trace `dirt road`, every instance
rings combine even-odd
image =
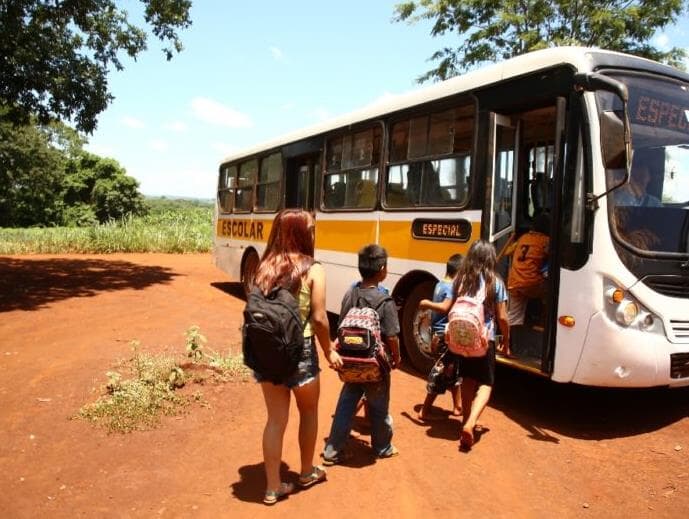
[[[354,458],[348,465],[329,468],[328,482],[292,496],[269,510],[260,503],[264,486],[260,440],[265,415],[260,392],[252,382],[200,386],[208,406],[192,406],[184,417],[166,418],[158,429],[124,435],[107,433],[83,421],[70,419],[84,403],[94,401],[109,369],[130,353],[129,342],[136,338],[147,351],[170,349],[183,353],[185,330],[197,323],[215,350],[238,349],[242,302],[237,289],[212,264],[209,255],[114,255],[110,256],[0,257],[0,489],[0,514],[5,517],[297,517],[411,517],[434,515],[438,517],[685,517],[689,509],[689,390],[610,391],[559,385],[507,370],[499,370],[494,398],[481,419],[486,431],[471,453],[458,453],[458,421],[450,418],[424,426],[413,419],[424,394],[424,379],[402,371],[393,374],[391,410],[400,457],[377,462],[371,457],[366,434],[352,439]],[[326,436],[341,383],[327,367],[322,374],[320,437]],[[293,408],[284,450],[285,472],[294,479],[298,461],[296,412]],[[449,395],[437,400],[438,411],[449,408]],[[355,429],[367,432],[358,418]]]

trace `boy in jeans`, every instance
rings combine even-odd
[[[322,454],[324,466],[337,464],[348,458],[344,449],[352,427],[352,421],[360,399],[365,395],[371,423],[372,447],[378,457],[385,458],[396,456],[398,452],[391,442],[393,433],[392,418],[389,414],[390,384],[390,373],[386,373],[380,382],[364,383],[344,383],[338,401],[329,436]],[[380,299],[379,283],[383,281],[387,275],[387,251],[374,243],[361,248],[358,255],[358,267],[362,280],[347,292],[343,298],[340,314],[340,321],[356,303],[353,296],[354,288],[358,288],[358,294],[373,307]],[[400,329],[395,302],[388,298],[378,309],[382,337],[391,360],[390,364],[393,369],[399,367],[401,360],[400,356],[398,336]]]
[[[432,406],[437,396],[449,390],[452,396],[453,404],[452,416],[461,416],[460,387],[458,357],[447,350],[444,337],[447,315],[432,311],[431,318],[431,326],[433,334],[431,346],[434,353],[439,353],[440,357],[430,371],[427,381],[427,394],[418,416],[419,420],[426,421],[441,418],[431,413]],[[436,283],[433,294],[432,302],[442,302],[448,299],[453,299],[453,283],[462,261],[462,254],[454,254],[447,260],[445,277]]]

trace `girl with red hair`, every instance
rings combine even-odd
[[[264,294],[268,294],[275,286],[281,286],[290,290],[299,301],[300,313],[304,326],[304,349],[296,371],[282,384],[275,384],[261,379],[260,375],[254,374],[261,385],[267,410],[267,420],[263,435],[263,453],[267,484],[263,503],[271,505],[294,491],[294,484],[280,481],[280,472],[283,440],[288,420],[291,394],[295,396],[300,416],[299,439],[301,462],[299,484],[303,489],[326,479],[324,468],[313,464],[318,428],[318,403],[320,391],[318,354],[315,347],[314,334],[330,366],[341,367],[342,362],[330,339],[329,325],[325,305],[325,275],[323,267],[314,260],[315,221],[311,214],[300,209],[285,209],[275,217],[267,245],[256,272],[254,283]]]

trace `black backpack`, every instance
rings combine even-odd
[[[259,288],[254,287],[248,295],[244,313],[244,322],[242,330],[244,364],[256,372],[262,378],[277,384],[282,383],[296,371],[304,347],[303,324],[301,320],[298,301],[290,291],[282,287],[275,287],[266,297]]]

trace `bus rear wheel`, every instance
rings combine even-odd
[[[241,281],[245,295],[247,297],[253,285],[254,279],[259,262],[259,257],[255,250],[251,250],[246,255],[242,264]]]
[[[402,311],[402,338],[408,358],[414,369],[424,374],[428,373],[435,361],[430,349],[431,336],[430,319],[430,312],[420,312],[417,307],[422,299],[431,299],[435,285],[434,281],[428,280],[417,284],[411,291],[405,301]]]

